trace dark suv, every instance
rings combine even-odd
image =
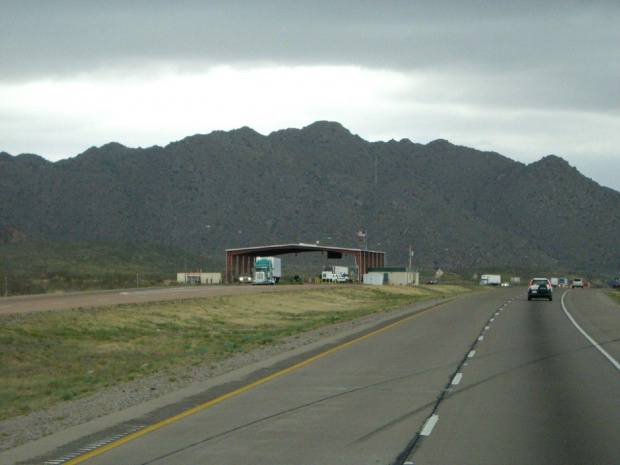
[[[528,301],[530,301],[534,298],[545,298],[552,302],[553,298],[553,291],[551,283],[549,279],[545,278],[533,278],[530,282],[528,288]]]

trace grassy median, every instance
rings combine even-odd
[[[350,285],[336,285],[332,287],[312,288],[284,292],[216,297],[26,314],[0,316],[0,420],[48,407],[60,402],[86,396],[111,386],[158,372],[175,376],[189,366],[215,363],[237,352],[245,352],[266,344],[275,344],[281,338],[329,324],[404,306],[412,302],[467,292],[467,288],[456,286],[378,287]]]

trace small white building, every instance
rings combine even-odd
[[[209,273],[205,272],[189,272],[185,273],[181,272],[182,273],[177,273],[177,283],[198,284],[218,284],[222,283],[222,273],[213,272]]]
[[[364,274],[363,279],[363,284],[380,285],[386,284],[391,285],[419,285],[419,273],[406,268],[369,268],[368,273]]]
[[[363,284],[372,285],[384,285],[387,281],[387,275],[383,273],[375,272],[371,272],[363,274]]]

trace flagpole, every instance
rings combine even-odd
[[[363,240],[364,244],[364,250],[368,251],[368,247],[367,232],[365,229],[362,229],[358,232],[357,237],[358,235],[358,240]]]

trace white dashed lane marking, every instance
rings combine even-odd
[[[433,429],[438,421],[439,417],[435,414],[428,418],[428,419],[424,425],[420,433],[421,436],[430,436],[430,433],[431,435]]]

